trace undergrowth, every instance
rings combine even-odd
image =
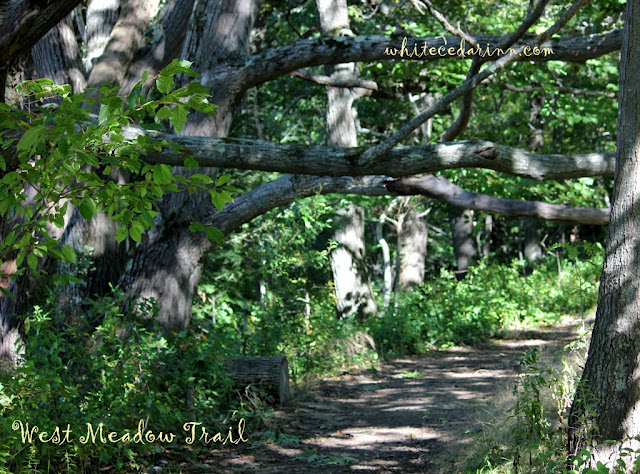
[[[411,291],[399,293],[386,314],[363,321],[336,318],[331,288],[313,288],[313,297],[302,301],[282,293],[263,301],[240,301],[230,292],[201,287],[201,302],[195,306],[189,331],[164,331],[156,321],[153,300],[133,305],[117,288],[103,298],[85,300],[71,313],[60,308],[60,294],[47,291],[24,321],[24,362],[13,372],[0,373],[0,467],[0,472],[92,472],[102,468],[117,472],[141,471],[173,449],[189,458],[214,447],[194,442],[185,452],[184,422],[198,421],[212,433],[224,433],[244,419],[247,434],[263,429],[269,418],[268,393],[260,389],[236,392],[224,368],[232,356],[284,354],[288,359],[294,385],[311,378],[340,373],[355,367],[375,367],[378,358],[423,353],[431,349],[478,342],[497,335],[507,327],[552,323],[565,314],[584,313],[595,304],[599,268],[578,257],[562,262],[563,271],[558,275],[556,260],[544,261],[526,278],[517,262],[510,266],[478,264],[461,283],[448,273]],[[512,412],[510,423],[516,423],[517,443],[483,441],[478,473],[500,464],[532,465],[544,459],[557,459],[560,421],[546,418],[555,409],[545,408],[542,387],[551,382],[563,389],[555,394],[559,406],[571,398],[570,376],[564,371],[546,373],[533,352],[522,360],[526,371],[518,387],[519,405]],[[119,441],[78,442],[87,432],[89,424],[95,430],[102,422],[105,438],[111,430]],[[176,439],[143,443],[123,442],[124,437],[131,439],[139,432],[175,434]],[[40,428],[31,441],[21,436],[27,425]],[[48,443],[37,439],[46,430]]]

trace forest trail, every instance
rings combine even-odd
[[[576,326],[567,325],[543,329],[510,332],[506,338],[470,348],[454,348],[433,352],[424,356],[382,362],[375,373],[365,370],[322,381],[297,393],[292,400],[268,419],[269,430],[287,434],[272,442],[264,441],[266,432],[248,433],[250,443],[229,446],[200,456],[195,464],[183,464],[181,472],[194,473],[198,472],[323,473],[457,473],[454,463],[473,441],[473,434],[481,429],[482,412],[512,391],[514,378],[519,369],[518,358],[528,347],[540,346],[546,354],[555,354],[576,338]]]

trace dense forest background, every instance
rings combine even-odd
[[[617,1],[580,2],[464,1],[353,1],[328,0],[289,2],[167,0],[65,2],[5,1],[0,18],[4,87],[1,122],[2,310],[0,459],[10,472],[49,469],[94,472],[103,467],[127,472],[150,467],[166,445],[24,443],[15,432],[14,419],[45,427],[98,425],[136,427],[142,418],[149,430],[177,432],[188,418],[225,431],[242,417],[255,431],[266,422],[263,401],[274,397],[263,388],[239,392],[227,370],[229,360],[246,356],[287,356],[293,386],[387,360],[500,338],[508,329],[554,325],[566,317],[589,318],[598,300],[617,150],[620,54],[625,4]],[[466,45],[506,50],[505,56],[441,54],[407,57],[389,53],[418,45]],[[524,55],[522,48],[541,46],[538,55]],[[569,454],[556,443],[555,462]]]

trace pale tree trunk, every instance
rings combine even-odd
[[[381,215],[376,225],[376,239],[381,249],[382,256],[383,278],[383,304],[385,312],[388,309],[391,298],[391,294],[393,289],[393,281],[394,281],[391,262],[391,257],[389,245],[384,236],[384,224],[389,221],[396,224],[398,223],[387,216],[402,198],[396,197],[390,202],[385,210]]]
[[[345,208],[338,210],[334,223],[336,228],[334,238],[339,245],[330,254],[330,258],[335,286],[337,311],[339,316],[344,318],[352,315],[362,319],[377,314],[377,308],[368,279],[368,273],[365,264],[364,231],[364,211],[362,207],[350,204]]]
[[[491,214],[485,215],[484,224],[482,235],[481,246],[481,254],[483,258],[487,259],[490,257],[491,245],[491,240],[493,232],[493,218]]]
[[[364,318],[377,313],[377,307],[371,287],[365,257],[364,226],[364,210],[360,207],[350,203],[347,208],[339,210],[336,223],[338,227],[333,237],[339,246],[331,252],[331,263],[336,295],[337,314],[342,318],[354,315]],[[358,97],[353,89],[327,86],[326,126],[328,146],[357,147],[357,134],[355,120],[354,100]],[[350,34],[346,0],[317,0],[322,34],[334,36]],[[357,77],[356,64],[348,63],[325,68],[334,80],[345,80]]]
[[[452,233],[452,237],[457,269],[455,273],[457,280],[462,280],[466,276],[469,267],[475,265],[477,258],[477,253],[473,236],[473,211],[469,210],[464,210],[453,206],[449,206],[449,221]]]
[[[542,255],[542,248],[539,241],[541,241],[539,224],[538,220],[530,218],[524,218],[523,221],[524,256],[528,263],[532,263],[539,259]]]
[[[640,435],[640,277],[640,175],[640,108],[636,105],[640,92],[640,83],[637,79],[640,72],[640,5],[630,0],[627,4],[621,63],[618,132],[618,152],[608,239],[601,281],[597,313],[587,360],[582,377],[583,388],[576,393],[569,420],[569,454],[575,454],[585,447],[592,453],[594,462],[601,462],[611,468],[618,457],[621,442],[636,449],[640,448],[640,442],[628,439]],[[627,466],[625,472],[639,472],[631,466],[639,454],[633,453],[623,459]],[[613,440],[618,444],[606,444],[596,448],[591,445],[592,438],[598,441]],[[587,404],[594,417],[584,416]]]
[[[407,289],[422,284],[424,280],[425,262],[427,248],[428,232],[426,216],[423,216],[420,211],[413,206],[408,208],[403,216],[398,218],[398,246],[399,260],[398,283],[400,289]]]

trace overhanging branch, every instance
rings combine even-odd
[[[123,135],[130,138],[136,135],[148,133],[157,139],[179,144],[203,167],[214,167],[323,176],[354,176],[383,175],[393,177],[401,177],[459,168],[485,168],[511,175],[541,180],[568,179],[592,176],[613,176],[615,169],[615,152],[559,155],[555,154],[536,154],[527,151],[499,145],[488,141],[464,141],[423,146],[397,147],[382,156],[379,161],[365,166],[357,166],[356,160],[363,148],[346,148],[276,143],[258,140],[177,136],[154,132],[148,132],[136,127],[127,127]],[[184,165],[184,155],[169,148],[162,152],[149,154],[144,158],[149,164]]]
[[[609,216],[609,209],[578,208],[564,205],[551,204],[535,201],[522,201],[500,198],[466,191],[441,177],[425,176],[406,178],[396,180],[383,176],[345,177],[286,175],[274,181],[265,184],[239,197],[232,203],[227,205],[222,212],[212,212],[208,223],[217,227],[226,235],[245,223],[277,207],[288,204],[295,199],[321,194],[353,194],[374,196],[395,195],[424,195],[447,202],[455,206],[508,216],[524,216],[547,220],[568,222],[576,224],[607,225]]]

